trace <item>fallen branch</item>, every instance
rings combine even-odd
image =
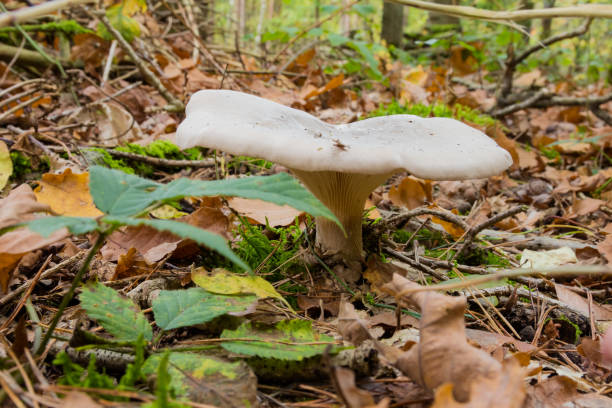
[[[389,254],[397,258],[415,268],[419,269],[428,274],[436,278],[441,281],[449,280],[448,276],[442,274],[438,272],[430,267],[419,262],[411,258],[400,252],[395,250],[388,247],[383,247],[383,250]]]
[[[192,167],[196,168],[211,167],[215,166],[215,159],[211,158],[200,160],[176,160],[159,158],[141,155],[132,153],[108,149],[106,151],[112,156],[114,157],[132,160],[141,162],[155,166],[166,167]]]
[[[19,23],[37,18],[76,5],[97,2],[94,0],[55,0],[53,1],[48,1],[35,6],[22,8],[16,11],[4,13],[0,15],[0,27]]]
[[[478,234],[480,232],[496,224],[502,220],[512,216],[519,213],[527,210],[527,206],[517,206],[488,219],[481,223],[472,227],[468,228],[464,236],[464,242],[459,248],[454,255],[451,260],[455,259],[461,255],[471,244],[474,240]]]
[[[458,216],[448,211],[432,209],[424,207],[421,207],[393,216],[386,220],[387,224],[391,226],[398,226],[402,224],[409,219],[417,216],[424,215],[432,215],[437,217],[441,219],[458,225],[465,230],[468,230],[469,228],[468,224]]]
[[[513,22],[531,19],[540,19],[560,17],[571,18],[612,18],[612,6],[600,4],[585,4],[567,7],[549,8],[506,11],[497,11],[481,9],[473,7],[446,5],[417,0],[389,0],[391,2],[425,10],[458,17],[486,20],[494,22]]]

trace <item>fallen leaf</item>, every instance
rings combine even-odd
[[[577,383],[572,379],[563,375],[558,375],[549,378],[529,388],[525,402],[524,408],[548,408],[569,407],[594,408],[605,407],[610,406],[610,398],[596,393],[582,394],[577,391]]]
[[[296,217],[302,216],[303,212],[286,205],[280,206],[272,203],[254,199],[249,199],[237,197],[228,199],[229,206],[241,215],[246,216],[252,223],[264,225],[268,224],[273,227],[282,226],[286,226],[294,223]]]
[[[355,383],[355,373],[350,369],[339,367],[333,367],[331,375],[332,382],[341,398],[345,403],[347,408],[385,408],[389,406],[389,399],[385,398],[376,404],[372,395],[368,392],[357,387]]]
[[[522,408],[526,395],[526,387],[524,381],[524,370],[516,359],[512,357],[502,362],[503,365],[500,371],[489,377],[485,377],[471,384],[470,395],[470,400],[464,403],[456,401],[453,392],[454,388],[452,383],[445,384],[436,390],[434,401],[431,408]]]
[[[418,179],[412,176],[407,176],[402,179],[400,183],[393,185],[389,190],[388,195],[391,202],[397,206],[404,207],[408,209],[413,209],[422,206],[428,201],[432,202],[432,185],[431,181]]]
[[[523,250],[521,255],[520,264],[522,268],[545,269],[572,263],[577,263],[578,260],[573,250],[568,247],[564,247],[545,251],[535,251],[527,249]]]
[[[254,275],[244,276],[239,275],[220,268],[215,269],[211,272],[207,272],[204,268],[197,268],[191,272],[192,281],[204,289],[212,293],[231,295],[251,293],[256,295],[259,299],[272,298],[276,299],[284,303],[290,310],[292,306],[279,294],[269,282],[262,278]]]
[[[499,389],[503,394],[512,396],[512,401],[521,401],[525,393],[523,379],[524,373],[520,370],[512,374],[511,379],[504,375],[506,368],[487,353],[470,345],[466,338],[464,316],[467,305],[466,297],[453,297],[434,292],[410,292],[411,289],[417,289],[421,286],[395,273],[392,280],[384,289],[389,293],[407,304],[417,306],[421,313],[419,343],[400,355],[395,364],[398,368],[416,382],[431,390],[448,383],[453,383],[452,397],[459,402],[465,402],[477,399],[479,395],[471,395],[471,390],[486,379],[498,379]],[[506,405],[512,407],[521,405]]]
[[[612,309],[605,307],[594,302],[590,305],[586,299],[566,286],[556,283],[554,283],[555,289],[558,299],[572,308],[581,312],[587,317],[591,311],[595,320],[609,321],[612,320]]]
[[[606,236],[606,237],[603,241],[598,244],[597,249],[606,260],[609,264],[612,264],[612,234],[610,234]]]
[[[587,215],[599,210],[600,207],[606,204],[603,200],[596,199],[590,198],[581,199],[575,200],[573,204],[570,209],[570,214],[568,215],[570,218]]]
[[[322,87],[315,90],[312,90],[304,95],[304,99],[307,100],[316,96],[318,96],[324,93],[332,90],[342,85],[344,81],[344,74],[342,73],[333,78]]]
[[[37,202],[36,197],[29,185],[23,184],[12,190],[6,198],[0,200],[0,229],[31,219],[33,213],[42,212],[48,212],[52,209],[46,204]]]
[[[130,248],[127,253],[120,255],[115,270],[114,274],[110,280],[115,280],[145,274],[151,271],[152,269],[138,252],[134,248]]]
[[[55,213],[61,215],[87,217],[96,217],[102,215],[102,212],[95,207],[94,203],[89,191],[89,173],[74,174],[70,168],[66,168],[62,174],[55,174],[49,173],[43,174],[42,178],[34,192],[38,201],[45,204],[49,205]]]
[[[9,151],[6,145],[3,141],[0,141],[0,191],[3,190],[7,183],[9,178],[13,171],[12,161],[10,156]]]
[[[94,401],[90,396],[83,392],[71,391],[62,400],[60,405],[64,408],[100,408],[104,406]]]

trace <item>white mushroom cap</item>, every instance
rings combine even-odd
[[[292,168],[307,171],[331,171],[366,174],[388,174],[405,169],[418,177],[435,180],[452,180],[482,178],[500,173],[512,164],[511,155],[483,133],[457,120],[446,118],[422,118],[411,115],[397,115],[378,117],[343,125],[334,125],[323,122],[309,114],[253,95],[227,90],[203,90],[194,94],[186,108],[186,118],[177,129],[177,144],[182,148],[201,146],[219,149],[232,154],[260,157]]]

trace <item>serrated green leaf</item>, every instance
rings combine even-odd
[[[164,203],[190,196],[235,196],[262,200],[281,205],[287,205],[315,216],[325,217],[341,225],[331,211],[327,208],[295,179],[286,173],[281,173],[270,176],[256,176],[239,179],[212,181],[193,180],[185,178],[179,178],[167,184],[161,184],[119,171],[98,166],[91,166],[90,171],[90,190],[96,205],[101,211],[114,216],[126,216],[140,214],[155,203]]]
[[[140,334],[147,341],[152,341],[152,329],[150,324],[144,315],[132,301],[119,295],[115,290],[107,287],[100,283],[96,283],[86,286],[80,296],[81,303],[81,307],[86,311],[88,316],[96,320],[111,334],[119,341],[133,342],[137,340]]]
[[[261,325],[255,325],[250,322],[245,323],[235,330],[224,330],[220,338],[229,340],[221,344],[223,348],[231,352],[244,355],[285,360],[299,360],[317,355],[322,354],[328,346],[335,344],[332,337],[320,334],[313,330],[310,322],[303,320],[286,320],[280,322],[273,328]],[[239,339],[251,339],[251,341],[231,341],[232,338]]]
[[[171,352],[169,355],[168,371],[171,379],[170,386],[177,396],[187,396],[191,388],[194,388],[194,380],[212,385],[216,382],[239,381],[246,367],[244,363],[240,361],[234,363],[228,362],[216,357],[206,356],[194,353],[189,353]],[[161,354],[153,354],[146,361],[141,370],[145,376],[150,376],[156,374],[159,365],[163,357]]]
[[[156,201],[150,196],[161,184],[133,175],[127,174],[121,171],[109,169],[99,166],[92,166],[89,173],[90,181],[90,191],[96,207],[105,213],[118,216],[133,215],[139,214]]]
[[[81,235],[98,229],[98,224],[94,218],[86,217],[53,216],[52,216],[39,218],[22,224],[20,224],[28,227],[31,230],[46,238],[59,229],[66,228],[74,235]]]
[[[182,238],[189,238],[202,245],[221,254],[246,271],[251,271],[250,267],[239,258],[229,247],[223,237],[209,231],[181,222],[169,220],[152,220],[128,217],[106,216],[101,220],[109,224],[134,226],[145,225],[161,231],[168,231]]]
[[[212,274],[208,274],[204,269],[199,269],[192,272],[192,281],[209,292],[228,295],[249,294],[255,294],[259,299],[272,298],[277,299],[283,303],[292,310],[289,304],[276,290],[271,283],[260,277],[255,275],[243,276],[221,269],[215,269]]]
[[[251,308],[257,301],[256,296],[229,296],[212,294],[200,288],[191,288],[184,290],[165,290],[161,291],[157,299],[154,300],[152,306],[155,318],[156,324],[163,329],[167,330],[204,323],[224,314],[241,314]]]

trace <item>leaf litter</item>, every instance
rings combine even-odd
[[[335,279],[336,261],[312,252],[312,222],[303,210],[236,197],[170,199],[168,208],[149,211],[145,201],[132,203],[152,221],[171,219],[213,232],[257,254],[266,238],[270,249],[254,258],[262,262],[250,266],[261,275],[241,275],[195,242],[142,223],[115,230],[95,258],[88,276],[101,282],[81,290],[79,320],[99,325],[107,347],[134,356],[139,335],[150,341],[141,371],[159,384],[129,398],[162,399],[163,367],[171,373],[170,388],[177,397],[222,406],[297,404],[305,399],[315,406],[383,407],[400,405],[446,407],[606,406],[612,367],[612,338],[609,275],[587,274],[556,277],[537,275],[496,283],[491,287],[465,285],[458,297],[430,291],[403,293],[420,286],[395,274],[426,284],[520,266],[600,265],[612,262],[612,176],[609,163],[612,128],[583,106],[519,110],[490,123],[491,118],[471,117],[462,120],[486,132],[511,154],[515,165],[506,173],[482,181],[432,182],[401,173],[372,194],[366,207],[372,211],[364,226],[366,246],[370,256],[361,282],[348,286]],[[135,63],[120,49],[110,66],[127,72],[125,77],[114,70],[109,81],[102,70],[113,41],[88,32],[70,39],[72,58],[84,64],[74,69],[72,91],[53,71],[25,71],[18,77],[5,64],[2,88],[19,85],[11,94],[34,88],[30,106],[3,117],[0,146],[0,229],[53,214],[96,218],[109,208],[93,200],[90,188],[100,189],[104,183],[92,184],[86,169],[102,160],[85,149],[112,149],[128,142],[143,144],[162,139],[172,141],[181,113],[162,111],[167,102],[153,85],[134,78]],[[373,81],[365,87],[359,73],[325,69],[336,58],[326,46],[313,46],[283,67],[243,53],[199,46],[182,16],[176,24],[189,29],[167,36],[158,24],[158,11],[141,9],[139,25],[157,37],[140,37],[143,55],[163,85],[182,102],[197,89],[235,88],[313,113],[330,123],[345,123],[366,117],[395,100],[408,110],[447,101],[457,115],[467,106],[489,112],[496,103],[495,93],[454,82],[453,77],[481,82],[478,61],[462,46],[451,47],[447,66],[392,63],[385,53],[372,57],[389,82]],[[49,256],[51,270],[92,245],[96,233],[73,236],[63,229],[45,238],[24,227],[0,235],[0,281],[4,293],[20,293],[2,304],[3,313],[30,299],[36,313],[29,311],[26,342],[34,342],[46,328],[76,269],[65,266],[39,282],[37,272]],[[247,161],[235,166],[227,154],[202,149],[199,156],[211,158],[212,165],[198,169],[172,166],[169,160],[156,161],[143,196],[182,176],[211,180],[272,174],[277,170]],[[537,68],[514,79],[516,88],[569,89],[576,97],[611,91],[603,84],[597,91],[568,82],[553,83]],[[154,290],[146,311],[116,293],[141,287],[159,277],[175,286],[174,291]],[[102,394],[78,392],[83,383],[71,384],[63,404],[98,406]],[[68,312],[56,334],[76,338],[81,328]],[[270,266],[270,253],[294,250],[299,263],[286,260]],[[181,350],[196,343],[219,345],[213,354]],[[298,386],[287,384],[311,369],[319,380]],[[10,322],[7,342],[18,343],[17,321]],[[84,377],[93,388],[104,388],[94,377],[95,366]],[[530,208],[485,224],[520,204]],[[386,222],[413,210],[425,210],[389,226]],[[50,354],[75,350],[68,342],[48,350]],[[284,362],[314,358],[316,368]],[[241,217],[259,234],[238,231]],[[47,79],[45,86],[22,82],[25,77]],[[51,387],[39,395],[58,403]],[[44,372],[55,385],[62,372]],[[289,236],[285,229],[297,225],[301,236]],[[340,365],[335,355],[348,355],[349,363]],[[173,348],[165,361],[158,348]],[[95,352],[99,367],[104,366],[103,353]],[[109,167],[120,166],[112,157],[103,163]],[[56,46],[39,35],[43,47]],[[131,170],[140,175],[137,163],[130,161]],[[73,355],[75,361],[85,366],[90,362]],[[129,360],[119,359],[126,373]],[[355,345],[340,352],[332,347]],[[223,61],[221,73],[213,64]],[[433,107],[424,115],[437,116]],[[50,96],[35,100],[43,91]]]

